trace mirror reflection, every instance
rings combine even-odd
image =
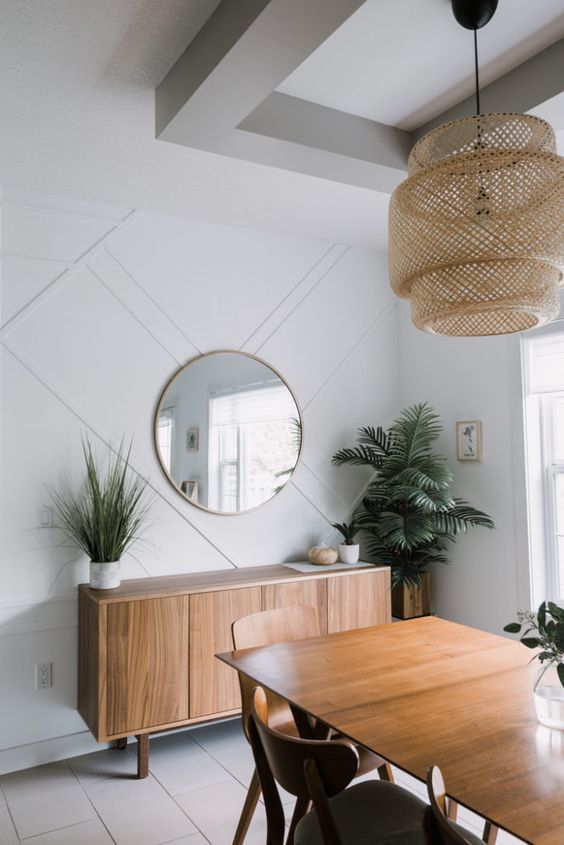
[[[275,496],[286,484],[297,464],[301,448],[302,426],[300,414],[293,394],[278,373],[255,357],[239,352],[213,352],[191,361],[177,373],[165,389],[157,410],[155,430],[157,452],[165,473],[178,490],[194,505],[219,513],[238,513],[255,508]]]

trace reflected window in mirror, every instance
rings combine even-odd
[[[209,507],[223,512],[236,512],[256,507],[276,493],[295,464],[300,445],[301,429],[298,419],[292,416],[295,412],[295,401],[280,378],[269,382],[243,387],[210,397]]]
[[[174,435],[174,415],[175,409],[172,407],[168,407],[161,410],[158,420],[157,434],[158,448],[162,463],[169,474],[172,472],[172,459]]]
[[[274,497],[285,486],[296,466],[301,451],[302,425],[300,413],[294,396],[282,377],[268,365],[253,356],[238,352],[213,352],[195,359],[180,370],[165,388],[157,412],[155,431],[158,456],[169,480],[192,503],[217,513],[233,514],[253,509]]]

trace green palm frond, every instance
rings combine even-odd
[[[470,527],[483,527],[491,529],[495,527],[493,520],[487,514],[472,507],[465,502],[460,500],[456,500],[455,506],[447,512],[434,514],[436,534],[456,536],[467,532]]]
[[[431,445],[439,436],[442,430],[439,416],[426,402],[408,408],[403,411],[390,428],[391,444],[391,451],[405,461],[406,466],[415,464],[417,460],[427,456]]]
[[[377,451],[367,446],[361,445],[360,446],[351,448],[345,448],[337,452],[333,455],[332,462],[335,466],[341,466],[345,464],[371,466],[377,470],[382,466],[383,458]]]
[[[358,443],[367,445],[384,456],[389,453],[390,445],[390,435],[380,426],[376,428],[369,426],[358,428],[359,433],[357,439]]]

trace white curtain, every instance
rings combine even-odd
[[[542,336],[537,338],[527,338],[526,343],[526,364],[527,370],[528,392],[535,394],[551,392],[564,391],[564,333],[559,333]]]
[[[210,398],[210,427],[220,426],[239,425],[285,419],[289,419],[298,415],[295,403],[287,387],[278,380],[270,385],[264,385],[252,386],[221,394],[213,394]]]

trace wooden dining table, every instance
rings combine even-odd
[[[217,655],[221,660],[323,722],[418,779],[425,780],[427,769],[436,763],[442,769],[449,795],[457,802],[528,843],[536,845],[564,845],[564,732],[545,727],[537,723],[532,692],[537,668],[529,663],[532,653],[513,640],[433,617],[423,618]]]

